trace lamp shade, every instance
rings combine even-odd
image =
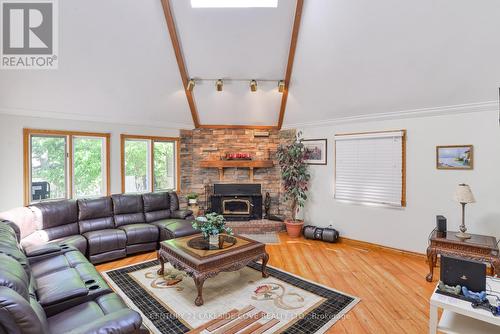
[[[457,202],[464,203],[475,203],[476,201],[472,192],[468,184],[459,184],[456,189],[455,191],[454,198]]]

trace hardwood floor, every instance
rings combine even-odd
[[[280,233],[281,245],[267,245],[266,248],[270,256],[269,264],[311,280],[361,298],[361,302],[342,319],[331,328],[328,333],[428,333],[429,300],[436,283],[429,283],[424,279],[429,270],[423,256],[410,255],[399,252],[354,244],[347,242],[335,244],[301,239],[291,239],[284,233]],[[104,271],[139,262],[156,258],[156,252],[134,256],[97,266],[97,270]]]

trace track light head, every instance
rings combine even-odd
[[[220,92],[221,91],[223,90],[223,81],[222,79],[218,79],[216,82],[216,90]]]
[[[284,80],[280,80],[278,83],[278,91],[281,93],[283,93],[285,89],[285,84]]]
[[[256,92],[257,90],[257,81],[255,80],[251,80],[250,84],[250,88],[252,92]]]
[[[186,89],[191,92],[195,86],[195,82],[194,79],[190,79],[187,84],[187,85]]]

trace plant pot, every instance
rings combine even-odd
[[[289,236],[289,237],[294,238],[300,237],[304,223],[302,220],[294,220],[296,221],[290,220],[286,220],[285,223],[287,232]]]
[[[192,205],[197,204],[197,199],[188,199],[188,204]]]
[[[210,235],[209,238],[209,242],[210,246],[211,246],[215,248],[219,248],[219,234],[215,235]]]

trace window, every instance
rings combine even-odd
[[[121,135],[122,149],[122,192],[127,193],[139,193],[153,191],[161,191],[174,190],[178,188],[179,181],[178,164],[178,138],[141,136],[131,135]]]
[[[73,145],[73,192],[74,197],[93,197],[103,195],[107,193],[105,172],[106,168],[106,138],[101,137],[75,136],[72,141]]]
[[[109,134],[60,131],[24,129],[24,167],[25,189],[25,204],[49,200],[99,196],[109,194]]]
[[[406,207],[406,195],[405,172],[406,164],[405,160],[406,130],[394,131],[335,135],[335,198],[341,200],[398,207]]]

